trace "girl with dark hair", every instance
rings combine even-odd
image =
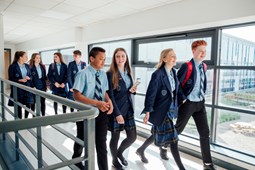
[[[54,63],[50,64],[48,71],[48,79],[49,79],[51,84],[52,94],[62,97],[66,98],[66,97],[68,90],[66,85],[67,81],[67,65],[64,63],[63,58],[61,53],[57,52],[55,53],[54,54]],[[54,106],[55,114],[59,114],[57,113],[58,107],[58,103],[56,102],[54,102]],[[66,106],[64,105],[62,105],[63,113],[66,113]]]
[[[32,79],[31,72],[29,65],[27,64],[26,63],[28,59],[26,52],[22,51],[17,51],[14,56],[14,59],[8,70],[9,80],[14,82],[19,83],[26,86],[30,87],[34,86],[32,84],[31,77]],[[34,101],[33,95],[29,92],[18,88],[17,94],[18,100],[18,102],[23,103],[21,104],[26,105],[26,107],[30,108]],[[22,109],[19,105],[18,108],[18,118],[22,119]],[[14,106],[14,105],[13,101],[9,100],[8,105],[10,106]],[[11,92],[10,97],[13,98],[13,89],[11,86]],[[29,113],[29,112],[25,110],[25,118],[27,118]]]
[[[122,165],[127,166],[128,164],[127,160],[123,157],[123,153],[136,139],[137,134],[136,133],[136,129],[134,117],[134,110],[133,108],[131,94],[135,94],[137,86],[133,86],[133,82],[127,53],[126,53],[125,49],[121,48],[117,48],[114,52],[111,65],[109,70],[107,73],[109,88],[108,94],[112,101],[114,107],[113,114],[109,115],[109,119],[108,128],[111,132],[110,149],[112,156],[112,163],[115,168],[119,170],[123,169]],[[123,140],[118,149],[118,143],[121,130],[125,130],[127,135],[126,139]],[[122,164],[119,163],[118,158],[119,158]]]
[[[46,82],[47,78],[46,74],[46,70],[45,66],[42,62],[41,57],[39,54],[40,53],[33,53],[30,60],[30,66],[32,77],[32,81],[35,88],[39,90],[46,91]],[[41,110],[42,116],[45,116],[46,105],[45,104],[45,98],[41,97]],[[32,104],[31,107],[31,108],[34,112],[35,108],[35,104]]]

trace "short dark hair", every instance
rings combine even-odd
[[[79,50],[75,50],[74,49],[73,54],[78,55],[82,55],[81,51]]]
[[[90,56],[94,58],[95,58],[98,53],[101,52],[105,53],[105,49],[104,49],[100,47],[94,47],[90,50],[89,54],[89,58]]]

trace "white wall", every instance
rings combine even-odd
[[[255,9],[254,11],[255,4],[254,0],[207,0],[185,0],[174,4],[171,4],[153,9],[140,13],[135,14],[111,21],[106,22],[98,23],[91,25],[86,28],[86,41],[90,43],[93,42],[118,39],[123,38],[137,37],[142,36],[177,32],[198,29],[219,26],[239,23],[255,21]]]
[[[1,65],[0,70],[0,77],[3,78],[5,77],[5,73],[4,66],[3,66],[5,62],[4,61],[4,39],[3,35],[4,37],[3,30],[3,16],[0,12],[0,61]]]

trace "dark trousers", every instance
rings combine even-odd
[[[41,102],[41,110],[42,116],[45,116],[46,106],[45,102],[45,98],[41,97],[40,104]],[[31,107],[32,110],[35,111],[35,104],[32,104]]]
[[[58,111],[58,103],[56,102],[54,102],[54,109],[56,116],[58,114],[57,109]],[[64,105],[62,105],[63,113],[66,113],[66,106]]]
[[[22,107],[18,106],[18,118],[22,119]],[[28,118],[29,112],[25,110],[25,118]],[[26,107],[29,108],[31,107],[31,104],[26,104]]]
[[[107,153],[107,149],[106,142],[107,138],[108,118],[106,113],[104,113],[100,112],[99,116],[96,118],[95,129],[95,141],[97,156],[97,161],[99,170],[108,170]],[[82,121],[78,122],[76,122],[77,128],[77,138],[84,140],[84,125]],[[77,143],[75,143],[74,146],[74,153],[72,157],[73,158],[80,157],[82,153],[83,149],[84,148]],[[79,167],[81,167],[81,163],[79,164],[75,164]]]
[[[179,111],[178,117],[175,126],[178,133],[179,134],[181,134],[189,120],[191,116],[192,116],[194,120],[199,134],[200,140],[200,144],[203,162],[206,163],[212,163],[212,160],[210,150],[209,131],[209,127],[208,125],[206,112],[205,108],[204,101],[198,102],[192,102],[188,100],[185,103],[180,106]]]

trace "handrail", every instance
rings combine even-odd
[[[38,159],[38,168],[47,169],[53,169],[68,166],[72,169],[77,169],[73,164],[83,161],[86,161],[85,168],[90,170],[94,169],[94,148],[95,140],[92,135],[95,135],[95,118],[99,113],[97,108],[67,99],[38,90],[34,88],[28,87],[21,84],[0,78],[1,94],[0,92],[1,98],[0,104],[2,108],[2,122],[0,122],[0,134],[3,134],[3,140],[5,140],[5,135],[9,135],[4,133],[15,131],[15,138],[14,142],[16,151],[16,160],[18,160],[21,156],[31,169],[32,166],[29,161],[23,154],[19,148],[19,140],[24,143],[28,150],[30,150],[34,156]],[[46,141],[42,138],[41,131],[41,126],[47,126],[49,125],[76,142],[85,147],[85,153],[84,157],[69,160]],[[40,101],[40,96],[50,100],[55,101],[67,106],[77,109],[79,111],[70,113],[50,116],[49,115],[41,117],[35,115],[40,115]],[[84,142],[63,129],[59,128],[56,124],[71,122],[75,122],[78,121],[84,121]],[[34,111],[31,110],[17,101],[17,88],[19,88],[34,94],[36,98],[36,110]],[[53,153],[63,162],[51,165],[47,165],[42,158],[42,144],[45,146]],[[36,117],[29,119],[23,119],[7,120],[5,117],[5,111],[9,112],[11,116],[16,117],[17,113],[17,105],[25,109],[31,113]],[[24,130],[27,129],[32,135],[36,137],[37,141],[37,155],[30,145],[25,140],[18,131],[20,130]],[[12,98],[4,93],[4,83],[11,85],[14,91],[14,96]],[[5,98],[12,100],[14,103],[14,115],[9,108],[5,106]],[[30,128],[36,128],[36,132],[31,132]]]

